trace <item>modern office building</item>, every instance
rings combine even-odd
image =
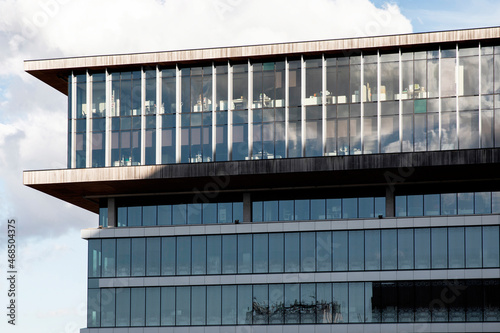
[[[99,215],[99,225],[81,232],[88,245],[88,322],[82,333],[129,332],[500,332],[500,27],[480,29],[223,48],[26,61],[26,71],[68,96],[68,167],[62,170],[25,171],[24,184]]]

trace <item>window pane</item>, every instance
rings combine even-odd
[[[483,288],[481,280],[467,280],[467,288],[465,292],[465,304],[467,305],[466,310],[466,321],[471,322],[478,322],[483,321]]]
[[[413,269],[413,252],[414,248],[413,243],[413,229],[398,229],[398,269]]]
[[[100,289],[88,289],[87,310],[87,327],[89,328],[100,327],[101,324],[100,319],[101,310],[100,301]]]
[[[236,235],[223,235],[222,238],[223,243],[222,250],[222,256],[223,254],[222,263],[222,274],[236,274],[237,270],[236,264],[237,256]]]
[[[271,221],[278,221],[278,201],[265,201],[264,204],[264,208],[263,217],[264,221],[268,222]]]
[[[374,216],[374,198],[372,197],[368,197],[366,198],[359,198],[359,218],[373,218]]]
[[[186,224],[186,210],[187,208],[185,204],[182,204],[178,205],[173,205],[172,208],[172,215],[173,223],[171,224],[177,225],[181,225]]]
[[[232,203],[219,203],[218,206],[218,223],[233,223],[232,212]]]
[[[397,287],[396,283],[392,282],[385,283],[381,283],[380,288],[381,286],[381,294],[384,295],[381,306],[381,321],[384,323],[392,323],[397,322]]]
[[[299,233],[285,233],[285,272],[299,272]]]
[[[207,253],[206,240],[206,236],[193,236],[192,241],[192,275],[201,275],[206,274],[206,265],[207,259],[206,255]]]
[[[414,291],[413,282],[398,282],[397,287],[398,285],[398,322],[414,322]]]
[[[324,271],[328,272],[332,270],[332,232],[317,232],[316,251],[316,267],[317,271]]]
[[[300,246],[301,252],[300,256],[301,260],[301,272],[311,272],[315,271],[315,251],[316,247],[315,240],[315,232],[301,232],[300,235]]]
[[[444,194],[441,194],[441,214],[444,215],[456,215],[457,213],[457,194],[455,193],[448,193]]]
[[[333,283],[333,309],[334,315],[333,323],[347,323],[349,318],[348,317],[349,304],[348,297],[348,283]]]
[[[217,223],[217,204],[215,203],[204,203],[203,206],[203,224],[213,224]]]
[[[221,256],[221,236],[207,236],[207,274],[221,274],[221,261],[222,263]]]
[[[174,237],[163,237],[162,240],[162,275],[175,275],[176,269],[175,270],[176,248],[176,242]]]
[[[482,267],[482,239],[481,235],[482,227],[465,227],[466,255],[466,268],[478,268]]]
[[[443,268],[447,268],[447,256],[448,258],[447,251],[447,228],[431,228],[432,260],[432,268],[435,269]]]
[[[284,234],[277,234],[273,233],[269,235],[269,273],[279,273],[284,272]]]
[[[116,239],[117,243],[117,276],[121,277],[124,276],[130,276],[131,251],[131,239],[127,238]]]
[[[499,237],[500,239],[499,230],[499,226],[483,226],[483,267],[499,267]]]
[[[349,323],[364,322],[364,283],[352,282],[354,283],[349,283]]]
[[[284,310],[283,306],[284,302],[284,288],[283,284],[270,284],[269,287],[269,324],[284,324]]]
[[[128,207],[128,226],[141,226],[142,224],[142,207]]]
[[[243,325],[252,324],[252,313],[253,309],[252,300],[252,285],[238,285],[238,304],[237,325]]]
[[[191,296],[192,297],[191,302],[192,309],[191,310],[191,325],[205,325],[206,319],[206,312],[207,308],[206,303],[206,286],[193,286]]]
[[[380,230],[365,230],[365,270],[380,270],[380,262],[381,254],[380,241],[381,237],[380,234]]]
[[[236,312],[237,308],[236,299],[237,298],[236,291],[236,286],[232,285],[223,285],[222,288],[222,325],[236,325]]]
[[[316,298],[317,300],[316,293],[316,284],[310,283],[306,284],[301,284],[300,289],[300,323],[303,324],[307,323],[311,324],[316,322],[316,309],[317,305]]]
[[[268,251],[268,234],[253,234],[253,273],[268,273],[268,260],[269,256]]]
[[[458,193],[458,214],[461,215],[467,215],[474,214],[474,194],[472,193]]]
[[[156,221],[157,206],[146,206],[144,207],[143,208],[143,214],[142,218],[144,227],[145,226],[153,226],[157,224]]]
[[[325,211],[326,207],[325,205],[326,201],[323,199],[312,199],[311,202],[311,220],[321,220],[325,219]]]
[[[153,238],[147,238],[147,276],[156,276],[160,275],[160,238],[157,237]]]
[[[100,300],[101,308],[101,327],[111,327],[115,326],[115,289],[111,288],[102,288],[101,291],[101,302]]]
[[[342,216],[342,200],[340,199],[327,199],[327,219],[340,219]]]
[[[395,270],[397,267],[397,233],[395,229],[390,230],[381,230],[382,238],[382,270]]]
[[[115,275],[116,243],[116,239],[102,239],[102,277],[114,277]]]
[[[309,200],[295,200],[295,220],[308,220],[310,219],[310,215]]]
[[[158,206],[158,225],[171,225],[172,223],[172,206],[168,205],[160,205],[162,206]]]
[[[348,231],[333,231],[333,271],[347,271],[348,269],[348,238],[347,240],[348,235]]]
[[[191,237],[187,236],[183,237],[177,237],[177,248],[176,252],[177,256],[176,264],[176,275],[191,275]]]
[[[202,212],[202,205],[200,204],[188,204],[187,207],[188,208],[187,215],[188,224],[201,224]]]
[[[430,228],[416,228],[415,231],[415,269],[430,269],[431,258],[430,253],[431,249],[430,232]]]
[[[176,310],[175,308],[176,316],[176,326],[190,325],[191,305],[190,307],[191,293],[191,287],[176,287]]]
[[[116,290],[116,327],[125,327],[130,326],[131,314],[131,309],[130,288],[121,288]]]
[[[282,221],[290,221],[294,219],[294,212],[293,207],[294,209],[294,201],[292,200],[280,200],[279,203],[279,220]]]
[[[207,325],[221,325],[221,286],[207,286],[207,301],[206,305],[207,309]]]
[[[475,208],[474,213],[477,214],[491,214],[491,192],[476,192],[475,194],[475,198],[474,202],[475,204]]]
[[[300,301],[299,288],[299,284],[285,284],[285,301],[284,305],[285,317],[285,324],[290,324],[299,323],[299,307]]]
[[[146,288],[146,326],[160,326],[160,287],[152,287],[150,288]]]
[[[161,287],[161,326],[171,326],[175,325],[175,287]]]
[[[410,195],[407,197],[408,203],[408,216],[423,216],[423,195]]]
[[[316,286],[317,308],[317,312],[316,323],[327,323],[331,324],[333,321],[333,314],[332,285],[331,283],[317,283]]]
[[[500,321],[500,299],[497,297],[500,293],[500,280],[485,280],[483,285],[484,291],[484,321]]]
[[[269,304],[268,285],[254,285],[253,288],[253,324],[268,324],[269,316]]]
[[[357,198],[344,198],[346,199],[342,199],[342,218],[346,219],[351,218],[357,218],[358,216]]]
[[[455,228],[448,228],[448,237],[449,247],[448,251],[449,255],[449,268],[464,268],[465,264],[465,260],[464,247],[465,243],[464,236],[464,227],[459,227]]]
[[[238,235],[238,274],[252,273],[252,235],[248,234],[243,235]]]
[[[101,254],[102,256],[101,247],[101,239],[90,239],[88,242],[88,274],[89,278],[94,277],[101,277]]]
[[[440,215],[440,195],[438,194],[426,194],[428,195],[424,195],[424,215],[427,216],[436,216]]]
[[[145,288],[131,288],[131,319],[130,326],[145,326]]]
[[[429,305],[429,301],[431,298],[431,285],[429,281],[416,281],[415,284],[415,322],[431,322],[431,308]]]
[[[349,271],[358,270],[364,270],[364,231],[349,231]]]

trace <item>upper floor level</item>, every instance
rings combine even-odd
[[[496,38],[500,37],[500,28],[491,28],[448,32],[339,40],[101,57],[90,57],[26,62],[27,71],[68,94],[68,168],[81,168],[270,159],[486,148],[500,147],[500,44]]]

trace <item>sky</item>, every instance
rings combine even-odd
[[[396,0],[392,1],[376,0],[91,0],[0,0],[0,310],[0,332],[76,333],[86,325],[86,280],[87,242],[80,237],[80,230],[98,226],[97,216],[22,185],[22,170],[62,169],[66,167],[66,97],[23,71],[23,60],[137,52],[162,51],[183,49],[298,41],[484,27],[498,25],[500,1],[494,0]],[[16,326],[7,325],[6,237],[8,219],[15,219],[17,227],[18,311]]]

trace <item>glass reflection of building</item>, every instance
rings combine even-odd
[[[86,333],[108,329],[122,333],[134,327],[157,327],[162,332],[184,332],[187,326],[202,332],[221,332],[242,325],[256,325],[270,333],[313,326],[317,330],[348,332],[354,323],[370,323],[362,329],[446,332],[493,331],[500,321],[500,227],[500,184],[496,169],[500,159],[500,28],[302,43],[194,51],[168,52],[142,55],[147,62],[116,55],[113,61],[92,56],[85,66],[74,65],[78,60],[47,65],[42,61],[27,62],[27,71],[68,95],[68,170],[25,172],[25,184],[99,214],[99,228],[82,231],[89,244],[88,317]]]

